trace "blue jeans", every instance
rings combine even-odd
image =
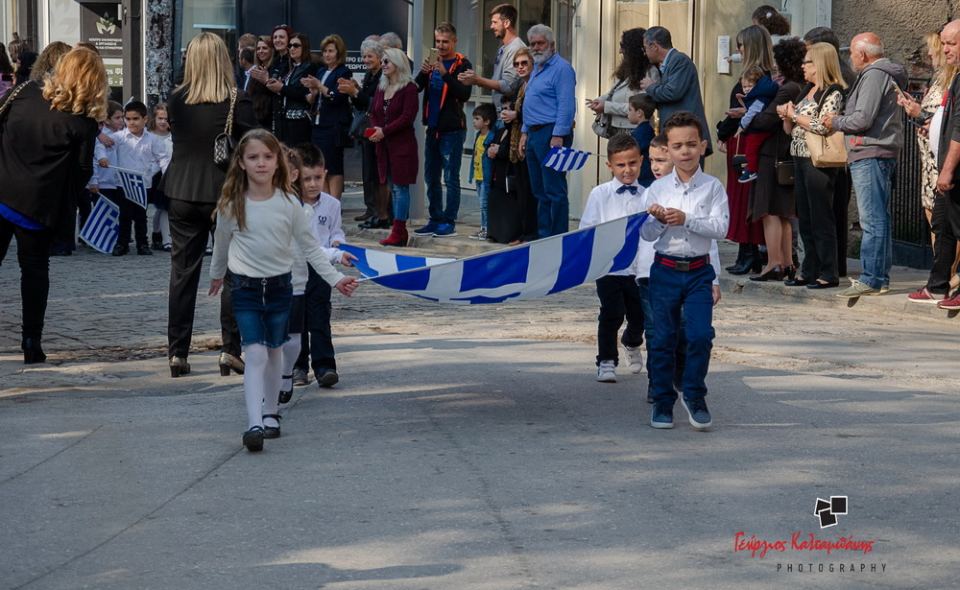
[[[481,215],[481,227],[485,229],[488,228],[488,210],[490,186],[490,180],[483,180],[477,184],[477,189],[476,187],[479,202]]]
[[[424,170],[424,174],[427,192],[430,220],[439,223],[456,224],[461,198],[460,175],[463,147],[466,137],[466,130],[439,133],[428,128],[426,132]],[[441,175],[447,190],[446,209],[443,204],[443,192],[441,182]]]
[[[398,221],[407,221],[409,217],[410,201],[410,190],[409,185],[399,185],[391,183],[392,202],[393,214],[394,219]]]
[[[677,396],[674,386],[674,377],[679,331],[683,330],[686,341],[686,361],[680,386],[686,401],[701,399],[707,394],[705,380],[708,370],[714,332],[712,325],[712,313],[713,309],[712,288],[715,272],[712,265],[708,264],[696,270],[682,272],[655,262],[651,268],[649,287],[650,305],[655,328],[653,334],[647,334],[647,339],[650,344],[648,369],[652,387],[650,395],[655,403],[675,404]]]
[[[637,281],[641,305],[643,313],[644,332],[646,336],[647,356],[648,393],[653,391],[652,381],[651,356],[652,345],[651,340],[656,332],[657,324],[655,320],[649,294],[650,278],[639,278]],[[680,327],[677,331],[677,343],[674,373],[674,384],[678,390],[681,384],[685,365],[685,352],[686,342],[684,332],[685,328],[682,315],[681,314]]]
[[[543,238],[569,232],[569,204],[567,190],[566,174],[544,167],[543,162],[547,159],[552,135],[552,126],[548,125],[539,129],[529,131],[526,147],[526,160],[530,176],[531,189],[538,202],[538,237]],[[572,134],[564,137],[563,145],[569,147],[572,143]]]
[[[896,160],[888,158],[869,158],[850,163],[852,184],[856,195],[862,229],[861,254],[862,272],[858,280],[874,289],[878,289],[889,284],[889,273],[892,263],[892,245],[891,222],[888,206],[892,190],[892,176],[896,166]]]
[[[242,345],[261,344],[269,348],[280,348],[289,338],[289,318],[292,296],[291,273],[267,278],[249,277],[228,273],[226,279],[230,284],[233,309],[240,333]]]

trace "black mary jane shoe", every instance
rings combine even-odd
[[[804,278],[797,276],[799,277],[789,278],[784,281],[784,285],[790,287],[800,287],[809,285],[812,282]]]
[[[242,441],[244,447],[246,447],[249,452],[258,452],[263,450],[263,443],[265,436],[264,429],[259,426],[253,426],[243,434]]]
[[[757,282],[782,281],[784,273],[780,266],[776,266],[771,269],[757,276],[751,276],[749,280]]]
[[[824,289],[835,288],[839,286],[839,280],[835,281],[827,282],[822,282],[818,280],[812,282],[805,287],[811,289]]]
[[[279,393],[278,400],[280,404],[285,404],[289,402],[292,398],[293,391],[293,387],[292,383],[293,375],[283,375],[281,379],[285,381],[290,380],[291,386],[289,390],[280,389]]]
[[[261,417],[264,419],[271,418],[277,421],[278,426],[275,427],[264,425],[263,430],[263,438],[268,439],[273,439],[281,437],[281,430],[279,424],[282,416],[278,414],[268,414]]]

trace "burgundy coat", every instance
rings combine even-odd
[[[418,93],[416,85],[411,82],[395,93],[385,113],[384,108],[384,91],[379,88],[374,96],[370,111],[370,123],[372,127],[381,127],[385,136],[383,140],[375,144],[379,177],[381,183],[386,183],[389,174],[391,181],[398,185],[408,185],[417,183],[419,167],[419,150],[414,130],[414,126],[418,113]]]

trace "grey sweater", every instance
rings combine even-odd
[[[862,70],[848,95],[844,114],[835,118],[833,127],[845,133],[849,162],[870,158],[897,158],[903,143],[903,133],[902,114],[893,85],[906,90],[908,79],[905,67],[882,57]]]

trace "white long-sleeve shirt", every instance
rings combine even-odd
[[[647,190],[646,201],[648,205],[658,204],[664,207],[678,209],[684,212],[686,218],[684,224],[679,226],[669,226],[650,216],[641,228],[641,235],[643,239],[654,243],[656,252],[670,256],[690,258],[709,254],[712,240],[724,239],[729,226],[729,211],[726,192],[719,180],[698,169],[688,184],[681,181],[675,171],[653,183]]]
[[[161,170],[161,163],[166,157],[165,141],[145,129],[139,137],[124,129],[115,134],[114,138],[117,149],[117,166],[143,174],[146,188],[151,188],[153,176]]]
[[[111,167],[118,165],[117,160],[117,151],[116,134],[105,127],[100,131],[115,142],[109,148],[101,142],[98,137],[94,142],[94,171],[90,183],[91,185],[95,185],[100,189],[115,189],[119,187],[115,171],[110,168],[104,168],[99,165],[100,160],[106,159]]]
[[[595,187],[590,194],[581,217],[579,227],[584,228],[627,216],[644,211],[644,188],[636,183],[632,184],[637,188],[635,195],[627,191],[620,193],[616,191],[625,185],[615,178]],[[636,259],[632,265],[624,270],[608,273],[610,275],[628,276],[636,274]]]
[[[272,277],[291,272],[294,263],[293,244],[297,244],[308,262],[323,279],[332,286],[345,277],[334,268],[320,247],[311,229],[310,212],[295,196],[287,195],[277,189],[272,197],[262,202],[245,198],[246,228],[240,232],[236,219],[229,215],[218,214],[215,236],[215,244],[210,273],[212,279],[222,279],[228,270],[235,274],[258,278]]]
[[[343,252],[332,245],[346,242],[346,237],[342,227],[342,213],[340,201],[326,193],[321,193],[317,201],[312,204],[312,229],[321,248],[327,253],[329,260],[333,263],[342,263]]]
[[[159,162],[161,173],[165,173],[172,159],[173,151],[172,133],[170,131],[165,135],[159,135],[154,133],[155,139],[163,145],[163,153]]]

